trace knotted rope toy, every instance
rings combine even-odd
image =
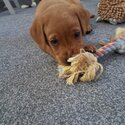
[[[71,64],[70,66],[66,66],[58,65],[59,77],[62,78],[66,79],[67,84],[72,85],[78,81],[79,80],[84,82],[87,81],[91,81],[99,78],[100,76],[103,72],[103,66],[97,61],[99,57],[101,57],[109,53],[114,51],[120,54],[121,54],[125,53],[125,29],[123,28],[118,28],[117,30],[116,28],[116,33],[114,38],[110,42],[105,44],[104,46],[97,50],[95,54],[90,53],[85,51],[84,49],[80,49],[80,53],[77,55],[68,59],[68,62],[71,62]]]

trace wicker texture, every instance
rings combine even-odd
[[[112,21],[116,22],[116,23],[125,21],[125,0],[100,0],[100,2],[98,8],[98,16],[103,20]]]

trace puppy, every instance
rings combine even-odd
[[[52,56],[57,62],[58,63],[62,65],[70,65],[67,61],[68,58],[79,53],[80,48],[84,48],[87,51],[95,52],[95,47],[92,45],[86,45],[83,41],[83,35],[84,35],[92,30],[92,29],[89,22],[91,14],[90,14],[88,10],[87,10],[80,4],[79,0],[42,0],[37,7],[35,15],[34,20],[30,29],[31,35],[34,40],[44,52],[46,52]]]

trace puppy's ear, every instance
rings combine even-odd
[[[48,53],[51,53],[51,49],[48,43],[48,42],[44,29],[44,25],[42,23],[40,18],[38,17],[36,17],[32,24],[30,28],[30,33],[33,39],[38,45],[42,50]]]
[[[91,31],[92,29],[90,25],[90,17],[92,16],[90,12],[86,9],[84,8],[85,7],[79,4],[76,8],[75,6],[75,12],[79,21],[80,27],[81,25],[82,34],[85,35],[86,33]]]

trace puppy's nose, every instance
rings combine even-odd
[[[80,49],[74,49],[73,51],[72,49],[71,56],[69,57],[74,57],[75,56],[79,53]]]
[[[68,62],[68,58],[65,59],[65,63],[68,67],[71,63],[72,62]]]
[[[72,62],[68,62],[68,59],[75,56],[79,53],[80,50],[78,49],[79,50],[75,49],[71,49],[73,50],[69,50],[65,55],[64,63],[67,65],[70,65],[71,63]]]

